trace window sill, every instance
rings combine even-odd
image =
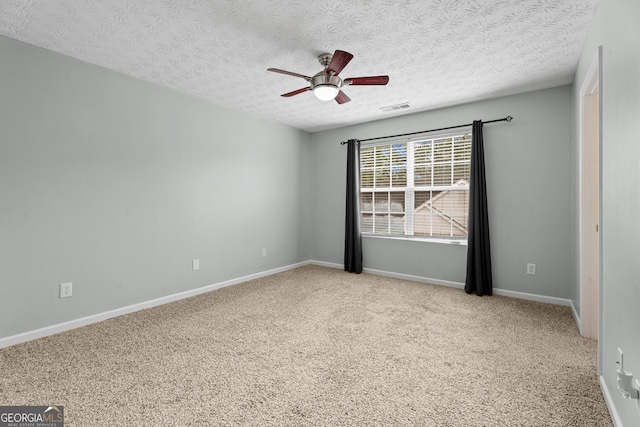
[[[467,238],[463,240],[461,239],[433,238],[426,238],[406,236],[394,236],[374,234],[363,233],[362,237],[368,238],[383,239],[387,239],[407,241],[423,242],[428,243],[451,244],[449,245],[467,246],[468,244]]]

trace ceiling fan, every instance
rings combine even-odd
[[[317,57],[324,69],[311,77],[275,68],[268,68],[269,71],[302,78],[309,82],[310,86],[280,95],[284,97],[289,97],[309,91],[313,91],[320,100],[327,101],[334,99],[340,104],[348,102],[352,100],[340,89],[349,85],[386,85],[389,80],[389,76],[377,76],[359,77],[342,79],[338,75],[351,60],[354,56],[346,51],[336,50],[333,55],[325,52]]]

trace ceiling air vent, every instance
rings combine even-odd
[[[406,109],[411,107],[410,104],[405,102],[405,103],[398,104],[380,108],[384,112],[389,112],[401,110]]]

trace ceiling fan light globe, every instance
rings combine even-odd
[[[313,90],[314,93],[317,98],[323,101],[329,101],[335,99],[339,92],[339,88],[337,86],[328,84],[322,84],[314,87]]]

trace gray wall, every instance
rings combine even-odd
[[[600,345],[602,349],[602,374],[611,393],[616,410],[624,426],[640,426],[640,409],[637,402],[622,399],[616,391],[616,348],[621,347],[625,355],[625,369],[640,377],[640,323],[637,318],[640,305],[640,269],[638,243],[640,239],[640,142],[638,136],[638,126],[640,122],[640,51],[638,45],[640,38],[640,28],[637,21],[640,16],[640,2],[636,0],[601,0],[598,4],[589,34],[584,46],[574,81],[573,107],[576,112],[579,108],[579,91],[598,46],[603,46],[603,81],[600,93],[603,101],[602,182],[603,180],[601,230],[603,242],[602,251],[603,323]],[[574,153],[578,150],[578,129],[576,120],[574,143]],[[577,292],[579,285],[576,278],[575,287]]]
[[[188,96],[0,36],[0,192],[2,207],[0,222],[0,338],[310,259],[309,240],[310,219],[309,134],[289,127],[231,111]],[[58,299],[58,284],[73,281],[73,298]],[[201,270],[191,272],[191,259],[201,260]],[[261,247],[268,249],[268,257],[261,258]]]
[[[494,283],[495,288],[563,298],[575,298],[576,291],[572,283],[573,220],[571,213],[573,191],[571,179],[571,86],[555,88],[389,119],[312,134],[314,227],[312,256],[315,260],[333,263],[343,263],[345,178],[346,170],[346,149],[338,143],[351,138],[367,138],[468,123],[476,119],[490,120],[511,115],[515,118],[511,123],[504,122],[486,125],[484,131]],[[363,238],[364,267],[436,279],[464,283],[467,247],[433,243],[371,238]],[[537,275],[525,275],[528,262],[537,264]]]

